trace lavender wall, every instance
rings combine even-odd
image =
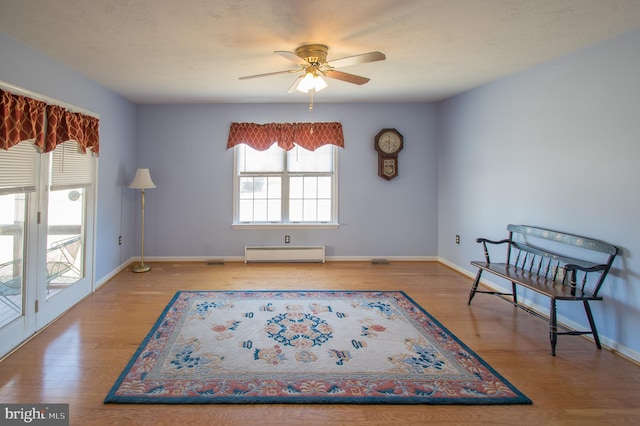
[[[118,246],[118,235],[132,235],[135,231],[135,193],[127,188],[129,178],[135,172],[135,137],[136,115],[135,106],[131,103],[12,38],[0,32],[0,80],[79,107],[100,114],[100,128],[101,148],[99,160],[95,276],[98,282],[112,272],[133,255],[135,248],[133,238],[125,239],[125,244]]]
[[[244,245],[283,245],[285,233],[291,236],[292,245],[326,245],[327,255],[346,258],[397,257],[435,257],[437,253],[437,177],[435,127],[435,106],[428,104],[326,104],[318,103],[311,114],[305,104],[145,105],[138,106],[138,136],[137,155],[139,167],[149,167],[157,189],[146,191],[146,228],[145,255],[151,257],[242,257]],[[339,230],[246,230],[232,229],[233,152],[225,150],[229,127],[234,122],[275,122],[336,121],[342,122],[346,147],[339,154]],[[377,154],[373,146],[374,136],[384,127],[397,128],[404,136],[404,149],[399,155],[399,176],[390,182],[377,176]]]
[[[506,224],[511,223],[532,224],[602,239],[620,247],[623,251],[604,289],[605,303],[595,303],[594,312],[603,341],[636,359],[640,359],[640,334],[636,331],[640,320],[640,223],[638,219],[640,170],[640,108],[640,31],[635,31],[448,100],[439,106],[439,247],[439,257],[471,273],[469,261],[482,258],[481,247],[473,241],[479,236],[499,239],[506,236]],[[567,314],[567,320],[586,325],[581,305]],[[454,234],[462,235],[461,245],[455,245]],[[546,309],[548,301],[532,298]]]

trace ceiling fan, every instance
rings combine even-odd
[[[307,93],[312,89],[316,92],[328,86],[321,77],[327,77],[358,85],[366,84],[371,79],[364,77],[336,70],[337,68],[383,60],[387,57],[384,54],[376,51],[329,61],[326,60],[328,51],[328,46],[320,44],[309,44],[298,47],[295,52],[285,51],[274,51],[279,55],[297,65],[297,69],[286,70],[240,77],[240,80],[258,78],[290,73],[301,73],[289,89],[289,93],[298,90]]]

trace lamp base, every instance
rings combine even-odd
[[[138,273],[147,272],[152,269],[151,268],[151,267],[142,263],[139,264],[134,266],[132,270],[134,273]]]

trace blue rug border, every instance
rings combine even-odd
[[[352,404],[367,405],[374,404],[397,405],[499,405],[532,404],[532,400],[525,395],[472,350],[438,320],[402,290],[182,290],[175,293],[162,312],[121,373],[105,398],[104,403],[148,404],[152,405],[163,404],[173,405],[178,404],[326,404]],[[115,394],[130,369],[134,364],[158,328],[178,297],[184,293],[307,293],[347,294],[368,293],[401,294],[462,347],[471,354],[486,368],[514,392],[518,397],[508,399],[502,398],[458,398],[454,400],[441,398],[428,399],[412,397],[405,397],[398,399],[391,397],[346,398],[333,397],[330,401],[320,400],[316,397],[292,396],[284,400],[280,397],[245,397],[241,395],[237,397],[230,397],[172,398],[168,400],[159,397],[155,400],[151,400],[147,397],[120,397]]]

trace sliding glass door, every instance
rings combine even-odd
[[[7,150],[0,150],[0,356],[6,353],[67,310],[92,291],[94,207],[96,158],[90,153],[81,152],[74,140],[59,144],[52,153],[41,154],[31,141],[23,141]]]
[[[41,201],[47,206],[46,215],[42,214],[40,231],[44,247],[40,247],[40,256],[44,258],[41,263],[44,267],[39,269],[41,276],[37,306],[36,327],[43,327],[92,291],[92,263],[93,232],[88,231],[93,229],[94,182],[95,157],[89,152],[82,152],[76,141],[69,141],[58,145],[49,158],[51,163],[48,169],[46,199]]]
[[[22,315],[24,308],[23,283],[24,271],[24,251],[26,247],[26,210],[28,193],[21,193],[0,194],[0,304],[0,327],[9,323]]]
[[[29,315],[28,305],[35,300],[36,286],[36,267],[28,259],[37,259],[37,232],[38,176],[42,158],[32,141],[24,141],[8,150],[0,150],[0,355],[35,332],[35,315]],[[26,285],[32,281],[35,285]]]

